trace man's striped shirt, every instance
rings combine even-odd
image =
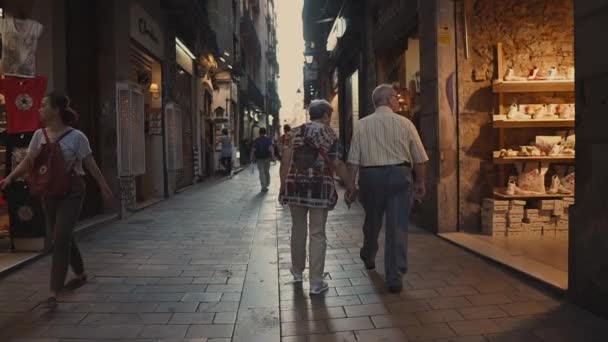
[[[373,166],[396,165],[406,162],[417,164],[428,161],[428,157],[416,128],[410,120],[406,118],[393,113],[391,109],[385,106],[377,107],[376,112],[360,120],[354,131],[349,153],[349,163],[365,167]]]

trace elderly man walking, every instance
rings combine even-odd
[[[365,211],[365,220],[363,228],[364,242],[359,254],[368,270],[375,269],[375,260],[378,249],[378,238],[385,214],[385,274],[387,290],[396,294],[402,290],[402,274],[407,273],[407,237],[409,216],[413,199],[421,200],[425,194],[425,163],[429,160],[414,124],[406,118],[395,114],[399,107],[397,94],[391,85],[383,84],[374,89],[372,97],[376,112],[360,120],[354,131],[348,161],[350,165],[351,176],[354,180],[359,172],[359,181],[360,199]],[[412,175],[412,168],[415,172],[416,178],[414,183]]]
[[[341,149],[338,138],[330,126],[332,111],[331,105],[326,100],[313,100],[309,106],[310,122],[291,130],[288,147],[284,149],[281,166],[281,182],[280,203],[289,205],[293,223],[291,235],[291,251],[292,265],[291,272],[296,283],[302,282],[306,259],[307,230],[310,237],[310,277],[310,294],[319,294],[328,290],[328,284],[323,280],[326,249],[326,237],[325,230],[328,212],[334,208],[338,199],[334,179],[335,172],[347,186],[347,203],[354,201],[356,194],[355,185],[341,157]]]

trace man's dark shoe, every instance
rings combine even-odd
[[[373,270],[376,268],[375,263],[376,262],[370,262],[365,259],[363,255],[363,254],[362,250],[360,253],[360,257],[364,264],[367,270]]]
[[[387,285],[388,292],[391,293],[396,294],[401,292],[403,288],[404,287],[400,284],[398,285]]]

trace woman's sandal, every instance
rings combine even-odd
[[[84,277],[78,277],[71,280],[67,283],[65,284],[64,288],[71,291],[75,290],[85,285],[87,281],[87,276],[82,276]]]

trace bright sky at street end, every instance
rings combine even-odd
[[[304,123],[305,119],[305,112],[303,108],[303,92],[298,94],[296,90],[303,88],[304,42],[302,25],[302,18],[303,0],[275,0],[277,19],[278,60],[280,67],[280,77],[278,83],[278,90],[282,105],[280,116],[281,125],[287,123],[294,126]]]

